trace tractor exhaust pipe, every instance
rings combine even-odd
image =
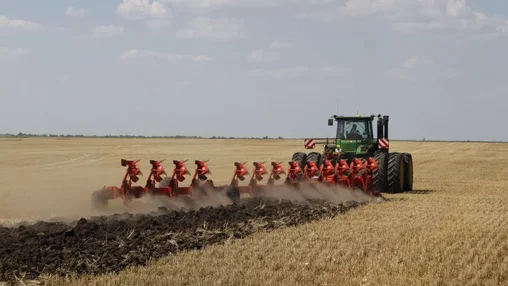
[[[379,114],[377,122],[377,137],[378,139],[382,138],[383,134],[383,124],[382,120]]]
[[[384,133],[384,137],[385,139],[389,139],[388,132],[389,118],[390,117],[386,115],[384,116],[383,117]]]

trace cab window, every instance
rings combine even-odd
[[[370,131],[368,122],[364,120],[340,120],[338,123],[337,138],[344,140],[360,140],[369,138]]]

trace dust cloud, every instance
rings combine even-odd
[[[81,192],[77,195],[69,196],[60,191],[51,192],[60,196],[46,196],[42,194],[30,197],[30,199],[18,200],[6,210],[0,210],[0,225],[13,227],[22,224],[27,224],[39,221],[47,221],[72,222],[80,219],[96,216],[104,216],[118,214],[145,214],[155,211],[161,207],[171,210],[182,210],[186,211],[206,207],[217,207],[232,204],[231,200],[226,196],[226,187],[217,191],[208,191],[208,195],[197,200],[193,200],[184,197],[172,198],[161,196],[145,196],[139,199],[133,199],[128,205],[124,205],[121,199],[110,200],[105,208],[97,209],[91,205],[91,192]],[[319,184],[311,184],[308,186],[298,189],[283,185],[278,185],[271,189],[267,189],[259,196],[269,199],[279,199],[296,201],[302,203],[314,199],[320,199],[335,204],[343,203],[347,201],[370,202],[376,199],[360,190],[354,190],[340,186],[327,186]],[[242,198],[249,198],[250,194],[242,194]]]

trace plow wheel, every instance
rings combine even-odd
[[[412,155],[408,153],[403,153],[402,156],[403,156],[404,166],[404,191],[412,191],[413,189],[413,164]]]
[[[403,157],[401,153],[389,153],[388,174],[388,193],[400,193],[404,191],[404,162]]]
[[[107,206],[108,204],[108,200],[113,198],[113,192],[105,188],[96,191],[92,193],[91,200],[92,206],[96,208],[103,208]]]
[[[387,192],[388,180],[388,154],[384,152],[378,152],[374,154],[374,158],[378,166],[378,167],[373,170],[373,186],[374,192],[379,193]]]

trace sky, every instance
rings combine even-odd
[[[336,128],[327,126],[327,119],[334,115],[390,115],[390,137],[395,139],[460,140],[508,140],[503,116],[508,105],[508,1],[423,0],[80,0],[0,0],[0,133],[95,134],[233,136],[334,137]]]

